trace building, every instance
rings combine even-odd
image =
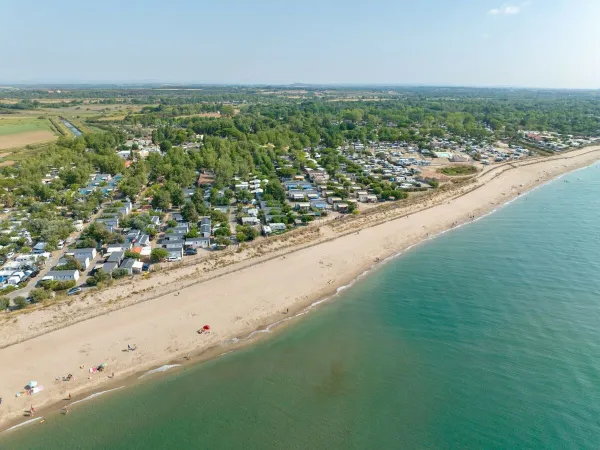
[[[208,248],[210,245],[210,238],[208,237],[199,237],[195,238],[189,238],[185,240],[185,247],[198,249],[196,248]]]
[[[72,256],[76,259],[82,258],[86,258],[87,257],[90,261],[94,259],[96,257],[97,253],[96,249],[94,248],[83,248],[79,249],[75,249],[66,254]]]
[[[67,281],[77,281],[79,278],[79,270],[56,270],[54,271],[49,271],[43,279],[44,280]]]
[[[141,273],[143,265],[143,263],[133,258],[128,258],[123,261],[119,267],[119,269],[122,269],[126,271],[129,275],[133,275],[135,273]]]
[[[200,229],[199,231],[201,236],[205,238],[209,238],[211,235],[211,222],[210,218],[206,217],[205,217],[201,219],[200,224]]]
[[[113,263],[113,262],[119,264],[122,262],[125,256],[125,252],[123,251],[115,251],[110,254],[110,255],[106,262]]]
[[[38,242],[33,248],[32,250],[34,254],[40,254],[45,252],[46,246],[47,244],[44,242]]]

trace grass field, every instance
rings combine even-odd
[[[445,175],[450,176],[465,176],[474,174],[478,171],[476,167],[471,165],[455,165],[453,166],[448,166],[438,170],[439,172]]]
[[[47,142],[55,139],[56,135],[51,126],[49,120],[45,119],[39,119],[31,117],[0,117],[0,149],[6,149]]]

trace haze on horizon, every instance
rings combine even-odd
[[[43,3],[30,0],[4,0],[2,9],[0,83],[132,83],[155,82],[239,84],[326,84],[507,86],[600,89],[600,53],[595,48],[600,39],[600,29],[595,22],[600,15],[600,3],[596,0],[536,0],[532,1],[476,0],[373,0],[369,2],[354,0],[259,1],[225,0],[217,2],[182,0],[167,2],[148,0],[81,2],[70,0]]]

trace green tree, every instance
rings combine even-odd
[[[169,253],[166,249],[160,248],[156,248],[151,251],[151,259],[153,262],[157,262],[165,260],[169,255]]]
[[[160,189],[156,192],[153,197],[151,203],[153,209],[158,209],[167,210],[169,207],[171,198],[168,191]]]
[[[196,223],[198,221],[199,217],[195,207],[194,203],[190,202],[186,202],[182,208],[181,213],[185,221],[192,223]]]

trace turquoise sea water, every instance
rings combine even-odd
[[[74,407],[68,416],[50,416],[44,425],[33,425],[0,437],[1,449],[151,449],[174,448],[182,449],[393,448],[600,448],[600,168],[592,167],[569,175],[523,197],[494,214],[423,244],[380,268],[335,299],[274,336],[245,349]]]

